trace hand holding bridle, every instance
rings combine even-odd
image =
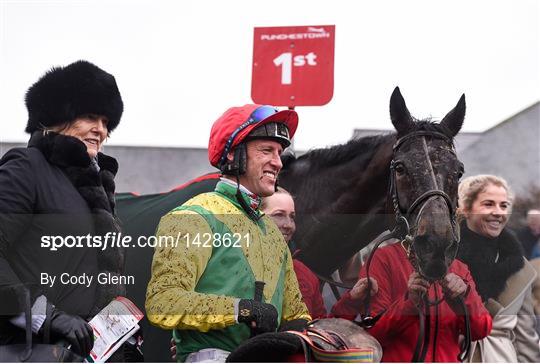
[[[454,273],[448,273],[440,282],[445,298],[453,300],[459,297],[464,297],[468,289],[467,284],[463,280],[463,279]]]
[[[363,299],[367,296],[368,282],[367,278],[360,278],[356,283],[349,293],[351,298],[355,300]],[[370,278],[371,285],[371,289],[369,293],[370,296],[374,296],[378,291],[378,284],[375,278]]]
[[[421,277],[420,273],[414,272],[409,276],[408,287],[408,296],[411,301],[417,306],[421,306],[423,298],[428,291],[430,284],[428,281]]]

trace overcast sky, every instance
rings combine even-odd
[[[228,107],[251,102],[251,69],[254,27],[302,25],[336,25],[334,96],[330,103],[321,107],[298,107],[300,124],[295,140],[298,150],[346,142],[351,136],[354,128],[391,128],[388,112],[389,97],[394,87],[399,85],[412,114],[418,117],[442,118],[456,103],[462,93],[466,94],[467,112],[464,131],[482,131],[540,100],[539,2],[535,0],[481,1],[460,0],[442,1],[424,1],[234,0],[152,1],[120,0],[96,1],[0,0],[0,142],[25,141],[29,138],[23,131],[28,117],[23,100],[27,88],[52,66],[68,64],[79,59],[86,59],[115,75],[126,107],[120,124],[108,144],[190,147],[206,147],[211,124]]]

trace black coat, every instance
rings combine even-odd
[[[523,250],[517,238],[513,232],[507,228],[503,229],[499,236],[495,238],[489,238],[481,235],[469,229],[465,221],[460,224],[461,238],[457,258],[467,265],[476,284],[477,290],[484,302],[491,298],[496,299],[506,289],[506,282],[508,278],[523,268],[524,264]]]
[[[125,294],[125,288],[121,285],[99,285],[96,278],[98,274],[106,272],[117,276],[123,272],[124,260],[123,250],[116,248],[101,249],[88,246],[84,240],[81,247],[62,247],[54,251],[42,240],[52,236],[64,237],[69,236],[80,237],[102,235],[119,231],[119,225],[114,213],[114,176],[117,171],[117,164],[114,159],[100,153],[98,157],[99,171],[92,162],[83,143],[75,138],[54,133],[44,135],[39,131],[32,135],[28,148],[16,148],[8,151],[0,161],[0,296],[0,316],[16,315],[25,309],[16,296],[19,286],[29,288],[33,299],[44,294],[50,302],[63,311],[85,317],[95,314],[116,296]],[[91,285],[79,284],[63,284],[58,281],[63,272],[73,276],[94,277]],[[44,273],[58,278],[53,286],[42,284],[41,278]]]
[[[530,228],[526,226],[518,231],[517,234],[518,238],[522,245],[527,259],[531,259],[532,253],[535,246],[537,244],[540,242],[540,236],[534,235]]]

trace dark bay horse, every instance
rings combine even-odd
[[[434,280],[444,274],[454,257],[459,237],[455,225],[455,209],[457,205],[457,186],[463,171],[463,166],[456,156],[452,140],[461,128],[465,114],[465,100],[463,95],[457,105],[438,123],[428,120],[417,120],[412,117],[398,88],[395,88],[390,100],[390,114],[396,133],[379,136],[369,136],[330,148],[313,150],[296,159],[286,160],[278,182],[295,197],[297,218],[297,230],[295,239],[301,250],[299,258],[318,273],[328,275],[393,223],[396,215],[406,217],[411,228],[416,263],[425,276]]]

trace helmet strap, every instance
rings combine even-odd
[[[241,175],[245,173],[247,168],[247,151],[246,144],[242,141],[234,150],[234,156],[232,161],[228,161],[220,168],[223,174],[232,175]]]

